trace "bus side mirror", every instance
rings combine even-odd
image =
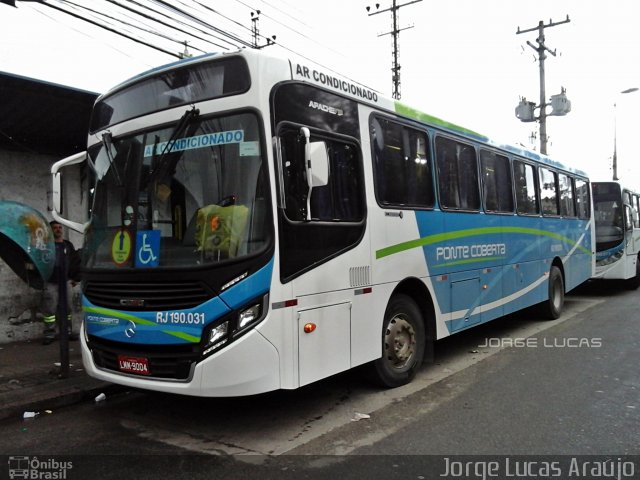
[[[301,127],[300,132],[305,138],[305,164],[308,187],[307,198],[307,208],[306,221],[311,220],[311,206],[310,202],[312,190],[315,187],[327,186],[329,173],[329,158],[325,141],[310,142],[310,130],[306,127]]]
[[[324,186],[328,184],[329,166],[329,160],[325,141],[310,142],[310,130],[306,127],[301,127],[301,133],[305,138],[305,158],[307,174],[307,179],[310,188]]]
[[[61,172],[57,172],[52,175],[52,192],[53,208],[56,213],[61,214],[62,207],[61,196]]]
[[[319,142],[312,142],[307,144],[308,153],[307,158],[311,166],[311,178],[313,187],[318,187],[327,185],[328,181],[329,169],[328,167],[329,163],[328,154],[326,144],[323,140]]]
[[[53,208],[52,215],[55,220],[64,225],[78,232],[83,233],[88,225],[89,221],[83,224],[72,221],[62,217],[62,173],[59,171],[64,167],[82,163],[87,160],[87,152],[84,151],[61,160],[54,163],[51,168],[52,184],[52,194]]]

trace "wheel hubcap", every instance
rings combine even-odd
[[[562,299],[562,294],[560,282],[556,282],[554,283],[553,292],[553,303],[555,308],[558,309],[561,307]]]
[[[390,366],[397,369],[401,369],[409,365],[412,358],[415,352],[416,340],[416,335],[411,323],[407,321],[403,315],[396,315],[389,323],[385,335],[385,355]]]

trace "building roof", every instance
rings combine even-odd
[[[4,72],[0,72],[0,148],[54,155],[64,157],[85,149],[91,109],[98,94]]]

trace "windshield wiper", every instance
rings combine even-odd
[[[170,153],[174,143],[177,139],[183,133],[190,122],[199,117],[199,110],[194,107],[193,105],[191,109],[186,111],[180,119],[178,124],[175,128],[170,138],[166,143],[160,154],[160,158],[156,161],[158,140],[157,138],[153,148],[152,164],[158,165],[153,170],[150,175],[148,183],[152,183],[158,177],[159,173],[166,169],[167,157],[167,153]]]
[[[111,132],[107,131],[103,133],[101,141],[104,147],[106,154],[108,160],[112,171],[113,171],[118,187],[122,187],[123,184],[116,166],[114,158],[112,152],[113,145]]]

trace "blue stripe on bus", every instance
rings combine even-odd
[[[255,273],[239,282],[220,295],[194,308],[180,310],[137,312],[120,311],[96,306],[83,296],[83,308],[87,333],[104,339],[125,343],[135,344],[158,345],[196,343],[200,341],[203,329],[212,322],[241,306],[255,297],[266,294],[269,290],[273,268],[273,258],[268,264]]]
[[[232,309],[236,309],[252,299],[265,294],[269,291],[272,278],[274,260],[272,259],[265,266],[250,276],[238,282],[220,295],[223,301]]]
[[[442,241],[424,243],[422,247],[438,305],[443,315],[453,315],[446,323],[450,332],[455,331],[502,316],[540,302],[546,298],[548,286],[547,277],[553,257],[561,258],[565,267],[566,290],[572,289],[591,276],[591,259],[590,255],[592,240],[589,220],[515,216],[511,215],[488,215],[476,213],[422,211],[415,214],[421,239],[442,237]],[[443,275],[446,280],[438,279]]]

